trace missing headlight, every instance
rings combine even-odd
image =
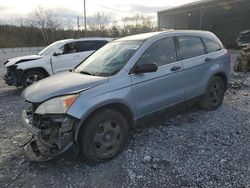
[[[65,114],[61,115],[57,114],[51,115],[40,115],[34,113],[35,106],[32,105],[30,108],[30,116],[33,116],[32,120],[27,122],[32,122],[31,126],[27,124],[25,125],[28,126],[29,130],[38,129],[38,134],[34,135],[34,139],[27,144],[24,148],[26,155],[29,160],[41,161],[42,160],[48,160],[58,155],[67,150],[73,146],[73,132],[75,120]]]

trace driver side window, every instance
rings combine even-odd
[[[70,42],[72,43],[68,43],[63,46],[63,54],[65,54],[76,53],[77,51],[77,47],[76,42]]]
[[[167,38],[161,39],[155,42],[149,46],[139,59],[138,62],[139,63],[155,63],[159,66],[161,66],[172,63],[177,61],[177,57],[175,47],[174,41],[173,37],[169,37]]]

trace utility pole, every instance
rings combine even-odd
[[[78,16],[77,17],[77,28],[79,33],[80,29],[80,24],[79,20],[80,20]]]
[[[200,9],[200,27],[199,25],[201,31],[203,28],[203,18],[205,11],[203,7]]]
[[[84,8],[84,23],[85,33],[85,37],[87,37],[87,29],[86,16],[86,5],[85,0],[83,0]]]

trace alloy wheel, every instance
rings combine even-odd
[[[27,77],[26,82],[25,81],[26,86],[29,86],[36,82],[37,82],[42,79],[40,75],[31,75]]]

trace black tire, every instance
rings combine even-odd
[[[128,121],[127,120],[122,113],[112,109],[105,109],[98,111],[91,116],[83,127],[80,132],[80,137],[79,141],[80,151],[81,155],[86,158],[90,162],[94,162],[94,163],[107,161],[111,159],[120,153],[128,141],[129,129]]]
[[[217,109],[222,105],[224,97],[225,89],[225,85],[223,81],[220,77],[215,76],[213,77],[212,77],[208,83],[205,95],[204,97],[200,102],[201,107],[209,111],[215,110]]]
[[[38,71],[30,71],[26,73],[25,73],[22,79],[22,84],[23,88],[25,88],[34,83],[46,77],[42,72]]]

